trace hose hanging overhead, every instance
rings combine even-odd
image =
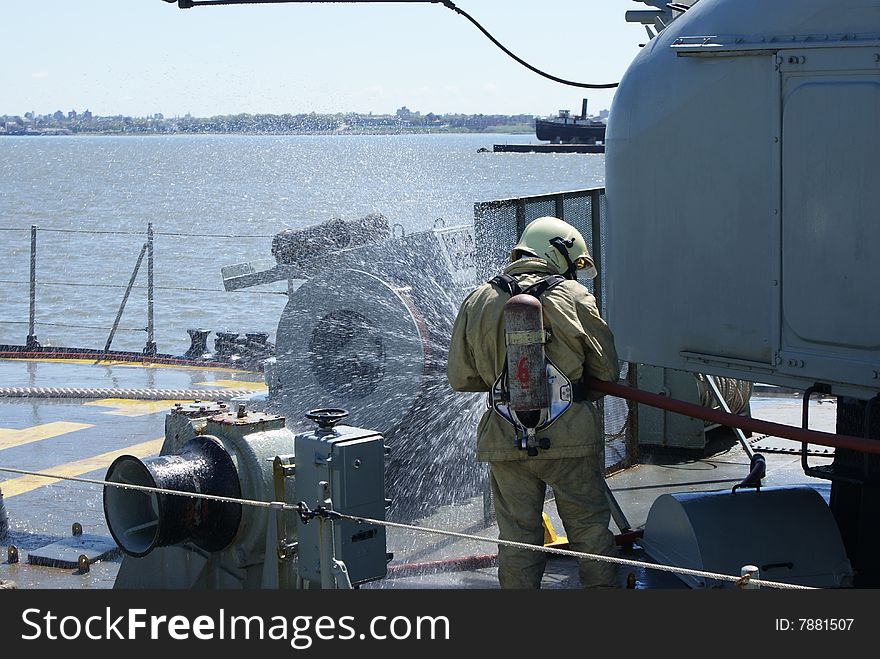
[[[177,2],[180,9],[186,9],[198,6],[207,6],[245,4],[268,4],[291,3],[326,4],[393,3],[423,3],[440,4],[465,18],[481,31],[489,40],[511,58],[523,66],[537,74],[558,83],[581,88],[598,89],[616,88],[619,83],[605,83],[601,84],[577,82],[561,78],[548,73],[532,65],[513,53],[484,28],[480,23],[469,14],[455,5],[451,0],[163,0],[170,3]]]

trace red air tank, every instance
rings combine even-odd
[[[549,407],[549,393],[546,373],[544,349],[545,335],[543,323],[542,306],[538,299],[528,294],[519,294],[511,297],[505,304],[504,313],[509,396],[509,406],[525,424],[532,427],[536,426],[540,411]],[[529,415],[524,415],[523,412],[535,412],[534,419]]]

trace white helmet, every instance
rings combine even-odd
[[[598,275],[584,238],[575,227],[555,217],[546,216],[535,219],[526,226],[518,243],[511,252],[511,261],[516,260],[525,255],[542,259],[550,264],[561,274],[570,279],[575,279],[579,271],[586,277],[592,279]]]

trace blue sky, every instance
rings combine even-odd
[[[464,18],[438,4],[295,4],[204,7],[182,10],[161,0],[43,0],[17,4],[14,19],[8,6],[1,38],[4,66],[0,68],[0,115],[91,109],[94,114],[152,114],[204,116],[242,112],[284,113],[345,111],[391,113],[404,104],[413,111],[550,115],[563,108],[579,112],[582,98],[588,98],[590,112],[610,107],[613,90],[586,90],[546,80],[507,57]],[[617,82],[647,37],[641,25],[625,23],[625,11],[646,7],[630,0],[456,0],[456,4],[471,15],[510,50],[537,67],[564,79],[595,83]]]

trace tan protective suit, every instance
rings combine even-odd
[[[551,425],[538,434],[550,440],[550,447],[532,458],[515,446],[516,434],[512,425],[491,409],[487,409],[478,424],[476,460],[489,462],[493,497],[500,539],[543,545],[542,513],[546,484],[553,488],[556,504],[572,550],[612,556],[616,551],[613,535],[609,529],[610,513],[603,480],[604,443],[596,407],[589,401],[576,402]],[[595,299],[581,283],[567,280],[541,295],[545,326],[553,333],[544,353],[573,382],[579,381],[585,368],[590,377],[615,382],[619,375],[619,364],[612,333],[598,313]],[[506,356],[503,309],[510,296],[489,282],[472,291],[462,303],[452,331],[447,372],[451,387],[458,391],[488,391],[502,370]],[[547,553],[501,546],[499,552],[499,580],[502,588],[539,588]],[[523,258],[507,266],[504,272],[516,278],[522,289],[557,271],[543,259]],[[616,566],[612,563],[584,560],[578,568],[583,587],[616,585]]]

